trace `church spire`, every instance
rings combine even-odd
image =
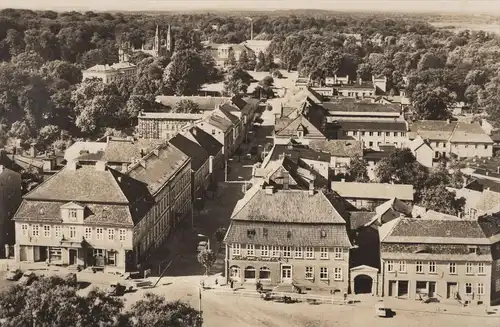
[[[172,42],[171,25],[169,23],[168,27],[166,39],[166,46],[168,53],[172,54],[172,49],[173,45]]]
[[[156,31],[154,41],[154,46],[153,50],[158,54],[160,49],[160,40],[159,31],[159,27],[160,26],[156,25]]]

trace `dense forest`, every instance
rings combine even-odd
[[[0,142],[5,143],[10,137],[20,139],[24,145],[34,141],[47,148],[62,149],[75,138],[95,138],[105,132],[116,133],[115,129],[129,128],[140,109],[155,110],[154,96],[161,94],[194,95],[202,84],[222,80],[223,76],[200,42],[239,43],[250,38],[250,22],[244,15],[186,14],[164,14],[157,15],[110,13],[34,11],[6,9],[0,13]],[[255,39],[272,40],[268,53],[259,55],[257,66],[241,60],[234,63],[234,68],[225,76],[225,86],[233,88],[230,93],[245,89],[248,78],[243,69],[267,70],[277,68],[294,70],[319,82],[333,74],[370,79],[372,75],[386,75],[391,93],[396,95],[406,75],[409,79],[408,94],[412,99],[417,118],[446,119],[449,115],[447,108],[452,101],[466,101],[476,110],[486,110],[495,123],[499,122],[500,84],[499,67],[500,41],[498,37],[482,32],[465,31],[456,34],[442,29],[437,29],[422,20],[382,15],[319,12],[310,15],[276,14],[256,14],[253,18]],[[125,41],[137,47],[150,45],[157,24],[163,34],[172,25],[175,51],[171,57],[153,58],[135,52],[130,61],[138,65],[137,76],[106,85],[96,80],[82,81],[81,70],[97,64],[111,64],[118,61],[118,46]],[[272,58],[281,59],[281,67],[274,67]]]

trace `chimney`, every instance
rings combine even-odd
[[[36,143],[32,143],[31,142],[29,151],[29,155],[31,158],[35,158],[37,154],[36,149]]]
[[[96,162],[95,166],[95,170],[98,171],[106,171],[106,166],[107,162],[105,161],[99,161],[97,162]]]
[[[274,187],[272,186],[266,186],[265,189],[265,193],[269,195],[272,195],[274,192]]]
[[[70,170],[74,171],[77,170],[78,162],[76,160],[72,160],[67,163],[67,169]]]
[[[314,195],[315,191],[314,193],[315,189],[314,191],[314,180],[310,180],[309,183],[309,188],[308,193],[310,196]]]
[[[289,173],[288,171],[284,171],[283,174],[283,190],[288,190],[289,188]]]
[[[209,173],[212,174],[213,172],[213,168],[214,156],[210,155],[209,160]]]
[[[122,172],[124,172],[125,173],[128,169],[128,164],[126,163],[122,163]]]

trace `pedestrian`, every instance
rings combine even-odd
[[[347,302],[347,292],[344,292],[344,302]]]
[[[234,280],[231,280],[230,283],[231,290],[232,289],[234,288]]]
[[[216,287],[218,284],[218,279],[216,277],[215,282]]]

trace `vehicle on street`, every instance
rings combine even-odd
[[[108,287],[107,291],[108,295],[113,296],[123,296],[126,290],[126,286],[119,284],[121,283],[115,283],[117,284],[112,284]]]
[[[28,271],[29,272],[25,272],[19,280],[19,285],[24,286],[28,286],[32,284],[37,278],[37,277],[34,272]]]
[[[14,270],[12,270],[8,272],[7,273],[5,279],[11,281],[16,281],[20,279],[23,275],[22,271],[18,269]]]

